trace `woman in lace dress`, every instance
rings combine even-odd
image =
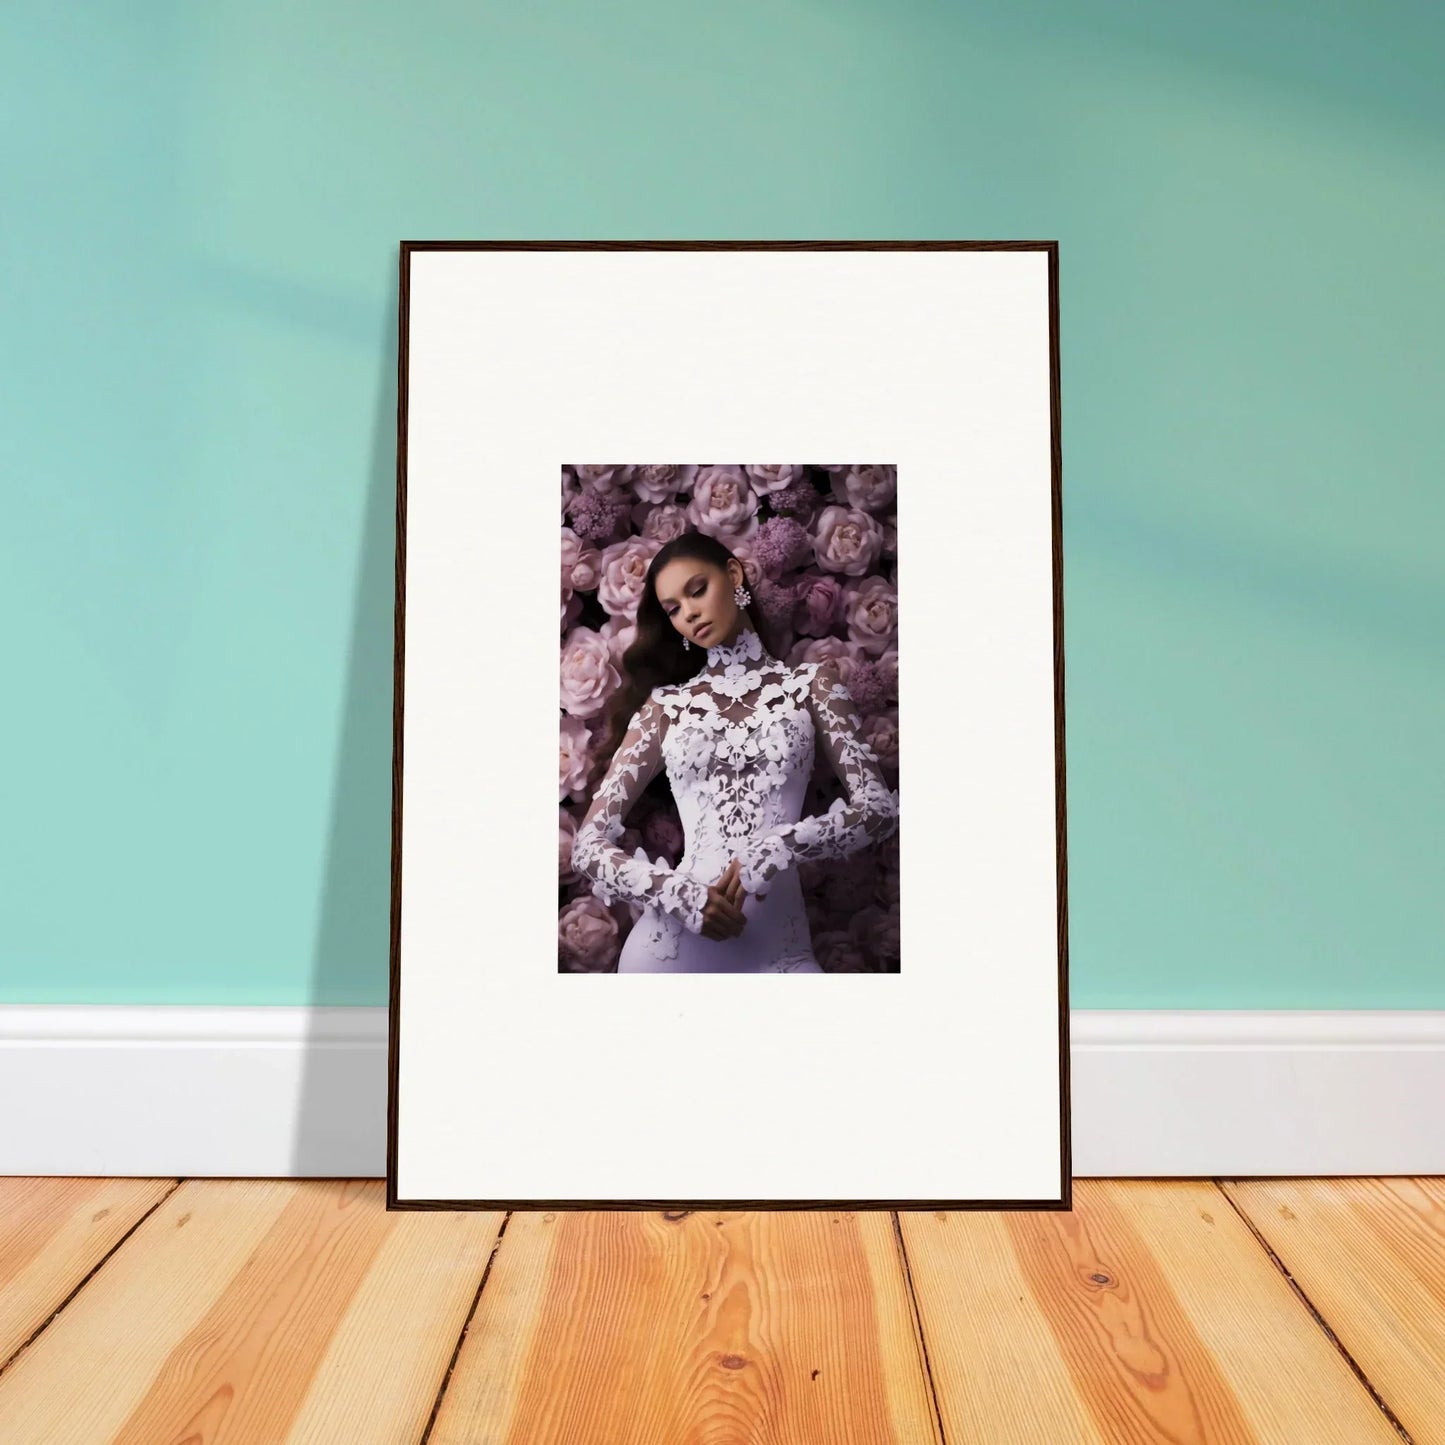
[[[818,972],[796,864],[802,861],[843,857],[890,836],[898,827],[898,796],[885,781],[877,755],[857,732],[861,722],[834,660],[788,666],[766,647],[740,562],[720,541],[691,531],[664,545],[652,560],[640,602],[635,639],[622,658],[623,684],[610,709],[611,735],[623,734],[574,842],[573,863],[605,903],[623,899],[643,909],[622,947],[617,972]],[[617,843],[629,812],[649,783],[665,767],[683,826],[686,846],[675,870],[638,847],[630,857]],[[818,744],[848,793],[825,814],[800,816]]]

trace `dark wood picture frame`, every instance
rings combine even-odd
[[[493,240],[401,242],[399,259],[392,798],[392,840],[387,1119],[387,1210],[684,1210],[709,1209],[780,1210],[1072,1210],[1071,1107],[1068,966],[1061,417],[1059,339],[1058,242],[1046,240],[1004,241],[876,241]],[[1033,251],[1047,254],[1052,566],[1054,758],[1056,862],[1055,866],[1060,1110],[1059,1138],[1061,1193],[1057,1199],[797,1199],[497,1200],[399,1199],[397,1185],[400,1010],[402,764],[404,733],[409,295],[412,256],[427,251],[522,251],[526,250],[701,251]]]

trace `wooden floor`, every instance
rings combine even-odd
[[[1293,1445],[1445,1442],[1445,1180],[1075,1181],[1073,1212],[386,1212],[381,1182],[46,1179],[0,1180],[0,1442],[150,1445],[416,1445],[866,1445],[1265,1442]]]

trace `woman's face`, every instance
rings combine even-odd
[[[732,595],[741,578],[741,565],[730,561],[726,569],[698,559],[675,558],[664,565],[655,578],[656,597],[675,630],[696,645],[708,647],[730,640],[741,613]]]

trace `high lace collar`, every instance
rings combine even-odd
[[[708,657],[704,672],[708,675],[729,675],[747,670],[750,664],[755,665],[771,658],[756,630],[750,624],[746,624],[731,643],[719,644],[708,649]]]

